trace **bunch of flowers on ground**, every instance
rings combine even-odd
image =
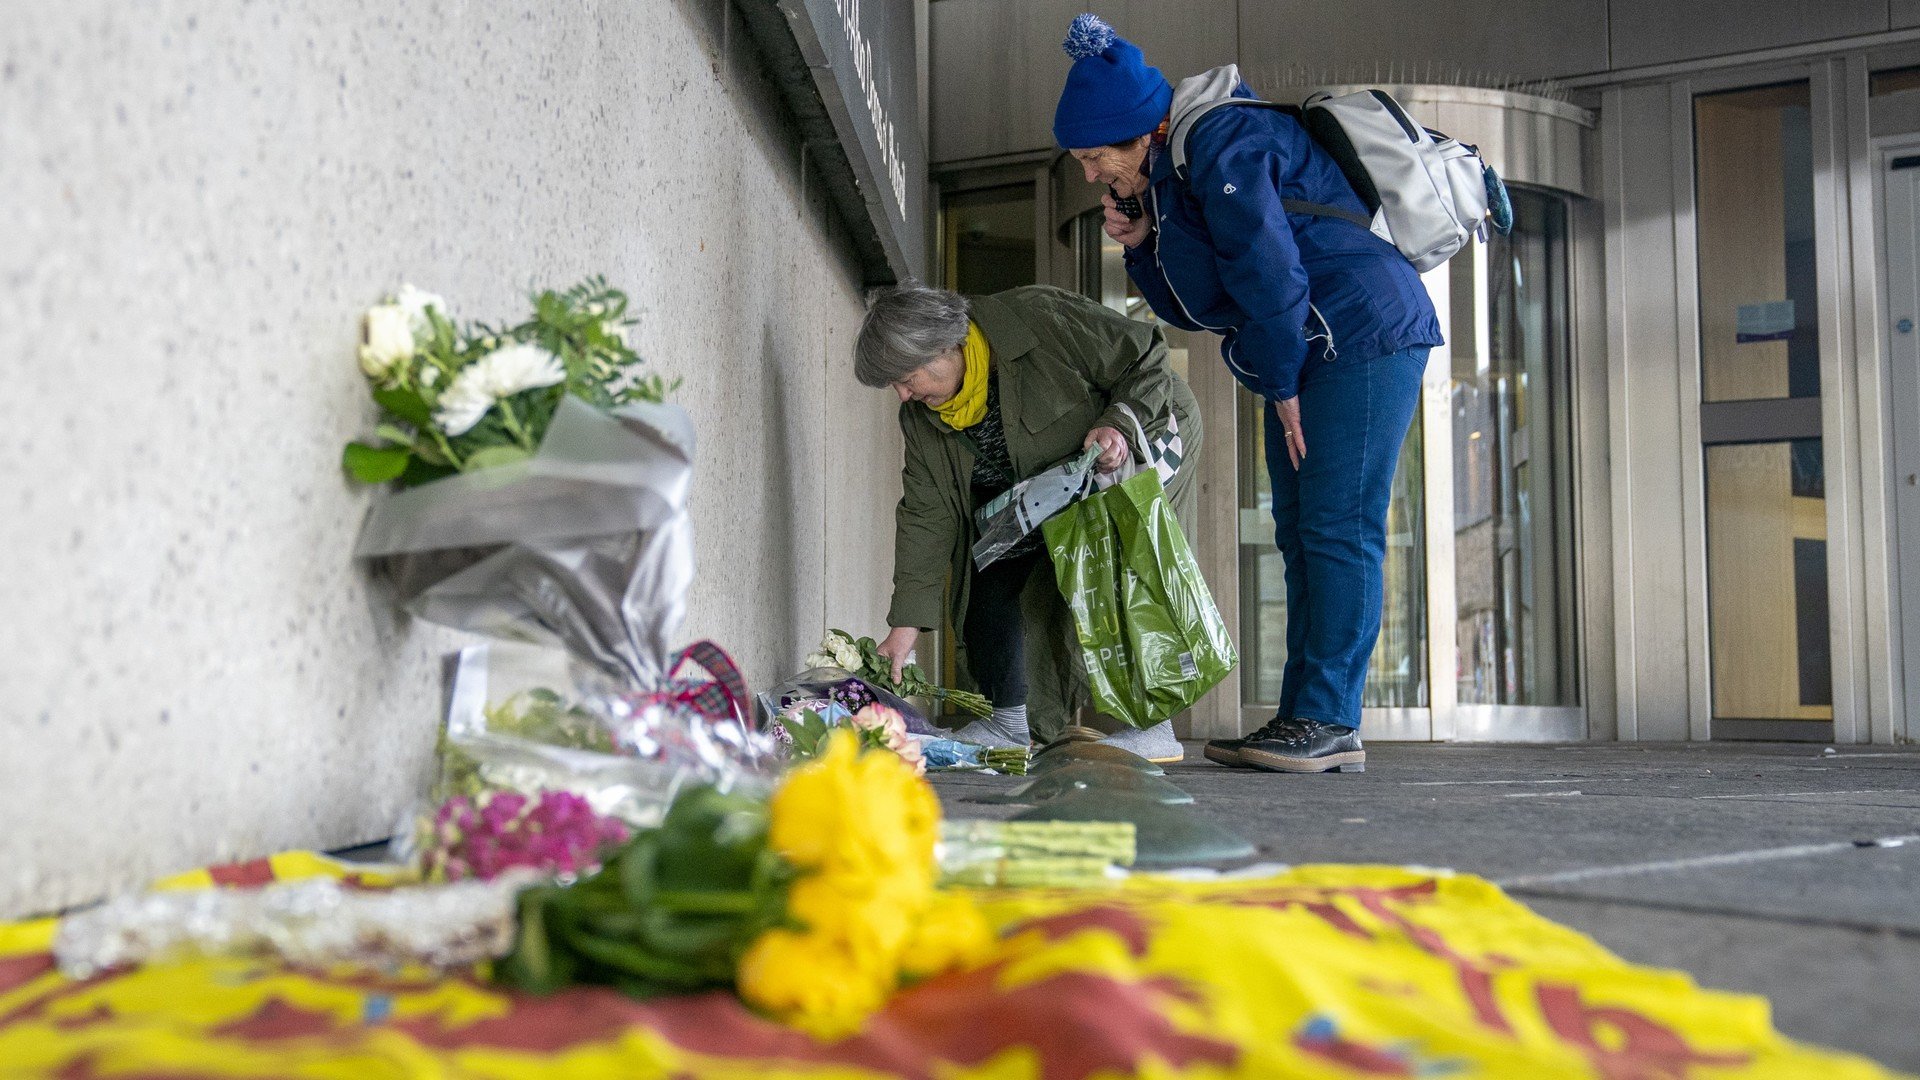
[[[348,443],[342,461],[351,475],[367,484],[398,480],[407,487],[453,474],[522,461],[536,451],[561,398],[569,393],[605,409],[635,401],[661,402],[673,386],[657,375],[640,375],[641,358],[631,348],[627,296],[595,277],[564,291],[546,290],[533,296],[533,316],[512,326],[456,325],[444,298],[407,286],[366,313],[359,361],[383,414],[373,441]]]
[[[921,776],[927,768],[920,744],[909,734],[904,717],[898,711],[874,701],[849,714],[845,728],[854,732],[864,748],[890,751],[901,758]],[[802,708],[784,713],[774,721],[784,733],[794,760],[811,758],[825,752],[831,732],[842,729],[813,708]]]
[[[906,979],[930,976],[980,959],[992,946],[992,932],[970,897],[936,890],[940,810],[934,792],[897,754],[868,750],[853,730],[833,730],[817,755],[794,768],[770,800],[699,786],[678,798],[660,827],[641,831],[596,871],[570,884],[537,885],[520,894],[518,939],[495,973],[509,983],[538,993],[577,983],[606,983],[640,995],[732,986],[748,1004],[824,1038],[851,1032]]]
[[[900,680],[893,680],[891,661],[880,655],[876,641],[869,637],[855,637],[845,630],[829,629],[819,648],[804,660],[809,668],[831,667],[841,669],[904,697],[922,697],[946,702],[965,712],[980,716],[989,716],[993,708],[985,697],[977,693],[940,687],[929,681],[917,664],[904,664]]]

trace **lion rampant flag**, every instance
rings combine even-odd
[[[0,1076],[326,1079],[485,1078],[489,1080],[692,1080],[908,1078],[912,1080],[1052,1080],[1407,1077],[1634,1080],[1874,1078],[1892,1075],[1863,1059],[1795,1044],[1773,1030],[1765,999],[1700,989],[1685,974],[1627,965],[1581,934],[1541,918],[1481,879],[1386,867],[1309,866],[1258,879],[1191,883],[1141,876],[1108,891],[1008,891],[982,894],[1001,941],[986,963],[906,989],[854,1036],[824,1043],[756,1016],[726,993],[635,1001],[603,988],[581,988],[542,998],[500,990],[473,976],[355,970],[320,972],[242,958],[181,960],[71,982],[53,970],[51,920],[0,926]],[[172,878],[169,887],[241,887],[353,869],[304,852]],[[387,881],[363,872],[358,883],[375,888]]]

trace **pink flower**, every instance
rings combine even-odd
[[[568,792],[546,792],[530,797],[511,792],[492,792],[473,799],[457,797],[448,800],[433,814],[419,862],[426,876],[454,880],[470,876],[487,880],[515,867],[529,867],[545,873],[578,873],[593,867],[604,849],[625,841],[631,833],[623,822],[597,814],[585,799]]]
[[[900,745],[892,748],[897,754],[913,768],[918,775],[924,775],[926,770],[926,763],[922,747],[917,740],[907,737]]]
[[[923,775],[925,770],[924,755],[918,742],[911,738],[903,717],[898,711],[876,702],[863,708],[852,716],[851,723],[858,730],[871,733],[889,750],[899,755]]]

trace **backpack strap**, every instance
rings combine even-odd
[[[1290,213],[1333,218],[1345,221],[1367,230],[1372,231],[1372,220],[1360,213],[1327,204],[1315,203],[1303,200],[1283,198],[1282,203],[1285,210]]]
[[[1303,117],[1303,111],[1299,107],[1252,98],[1226,97],[1209,102],[1183,115],[1168,141],[1168,148],[1172,156],[1175,174],[1183,181],[1189,180],[1189,159],[1187,143],[1199,121],[1217,109],[1228,106],[1245,106],[1272,109],[1292,116],[1297,120]]]
[[[1179,129],[1168,142],[1168,149],[1172,156],[1175,175],[1184,182],[1190,180],[1189,158],[1187,144],[1198,122],[1216,109],[1227,106],[1246,106],[1273,109],[1301,120],[1305,114],[1300,107],[1250,98],[1228,97],[1212,101],[1182,117]],[[1372,222],[1368,216],[1336,206],[1296,199],[1282,199],[1283,208],[1290,213],[1339,219],[1371,232]]]

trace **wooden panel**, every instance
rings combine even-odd
[[[1610,0],[1612,65],[1617,69],[1672,62],[1882,31],[1889,29],[1887,0],[1744,0],[1735,4],[1721,0]]]
[[[1568,76],[1607,69],[1607,0],[1513,0],[1499,5],[1437,4],[1415,0],[1352,0],[1339,4],[1313,0],[1246,0],[1241,5],[1241,64],[1251,72],[1270,66],[1303,69],[1312,81],[1429,82],[1481,82],[1486,75],[1530,79]]]
[[[1698,99],[1696,133],[1703,400],[1728,401],[1788,396],[1788,342],[1736,342],[1737,308],[1788,297],[1783,176],[1782,106],[1807,103],[1807,87],[1800,85]],[[1799,312],[1800,319],[1811,319],[1813,312]]]
[[[1707,454],[1708,562],[1712,630],[1714,719],[1832,720],[1832,705],[1802,705],[1794,541],[1827,539],[1825,499],[1794,496],[1790,443],[1712,447]]]
[[[1072,17],[1088,8],[1085,0],[942,0],[931,5],[931,157],[938,163],[1053,148],[1050,124],[1070,63],[1060,46]],[[1188,0],[1177,5],[1151,0],[1112,0],[1099,6],[1099,13],[1142,50],[1171,82],[1237,59],[1236,0]]]

